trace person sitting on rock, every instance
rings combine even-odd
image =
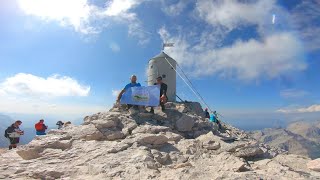
[[[162,77],[160,75],[156,80],[157,82],[153,84],[155,85],[159,85],[160,87],[160,105],[163,112],[165,109],[165,103],[166,103],[168,98],[167,97],[167,88],[168,88],[167,84],[166,84],[162,81]],[[154,113],[154,109],[155,108],[151,107],[150,113]]]
[[[58,121],[56,124],[58,127],[58,129],[61,129],[63,127],[64,123],[62,121]]]
[[[44,120],[42,119],[37,123],[35,124],[36,134],[37,135],[46,135],[46,133],[45,132],[48,127],[44,124]]]
[[[130,79],[132,81],[124,87],[119,94],[117,98],[117,103],[119,104],[121,98],[124,93],[132,87],[141,87],[141,84],[139,83],[137,83],[137,77],[136,75],[132,75]],[[128,109],[129,109],[134,105],[127,104]]]
[[[18,143],[19,143],[20,137],[20,136],[24,134],[24,131],[21,131],[20,128],[19,128],[22,123],[22,121],[18,120],[10,126],[5,130],[5,137],[8,138],[10,142],[9,149],[10,151],[12,148],[16,148]]]

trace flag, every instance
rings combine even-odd
[[[154,86],[140,87],[133,87],[128,89],[122,96],[120,102],[120,104],[142,105],[145,106],[159,106],[160,100],[160,86],[158,85],[152,85]]]
[[[163,49],[166,47],[173,47],[174,45],[174,43],[164,43],[163,45]]]

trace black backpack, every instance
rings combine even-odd
[[[9,127],[5,130],[4,137],[9,138],[9,133],[13,132],[11,125],[10,127]]]

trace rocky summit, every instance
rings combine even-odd
[[[147,113],[142,110],[134,109],[126,110],[120,107],[115,107],[108,111],[85,117],[82,125],[78,126],[71,125],[59,130],[50,130],[46,136],[38,136],[30,143],[15,150],[2,152],[0,160],[0,179],[118,179],[236,179],[320,179],[320,174],[317,162],[312,161],[307,157],[296,155],[290,155],[285,151],[278,149],[272,148],[267,145],[259,143],[244,132],[227,124],[222,123],[223,129],[218,131],[217,126],[204,118],[202,108],[199,103],[167,103],[165,113],[156,108],[155,114]]]

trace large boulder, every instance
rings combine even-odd
[[[261,155],[265,153],[258,147],[245,147],[238,149],[234,154],[235,156],[245,158],[257,158],[261,156]]]
[[[137,142],[141,144],[160,145],[162,145],[168,142],[169,139],[164,135],[162,134],[136,134],[138,135],[138,139]]]
[[[74,139],[94,140],[101,140],[105,139],[104,135],[94,126],[96,125],[90,124],[88,125],[82,125],[71,129],[68,134]]]
[[[216,150],[220,148],[220,143],[218,142],[212,141],[214,140],[211,140],[203,142],[203,145],[202,143],[203,148],[205,148],[209,150]]]
[[[165,152],[161,152],[155,149],[152,149],[151,152],[155,160],[161,164],[164,165],[168,164],[170,160],[170,158],[169,154]]]
[[[217,164],[218,163],[216,171],[218,172],[220,171],[224,171],[237,172],[246,171],[247,167],[247,163],[239,158],[232,155],[232,154],[225,152],[223,152],[214,158],[214,160]]]
[[[188,102],[186,103],[167,103],[166,106],[168,108],[173,108],[177,110],[182,113],[196,114],[196,115],[200,116],[204,116],[204,112],[202,108],[200,103],[196,102]]]
[[[307,167],[311,170],[320,172],[320,158],[313,160],[308,162],[307,165]]]
[[[184,114],[181,118],[176,121],[176,129],[179,131],[184,132],[191,131],[195,123],[194,119],[192,117],[185,115]]]
[[[24,149],[20,149],[15,152],[19,155],[19,156],[25,160],[29,160],[34,159],[41,157],[40,152],[41,152],[40,149],[34,148],[22,148]]]
[[[144,133],[157,134],[161,132],[165,132],[170,130],[170,128],[165,126],[154,125],[146,124],[147,125],[139,126],[132,131],[132,134]]]

